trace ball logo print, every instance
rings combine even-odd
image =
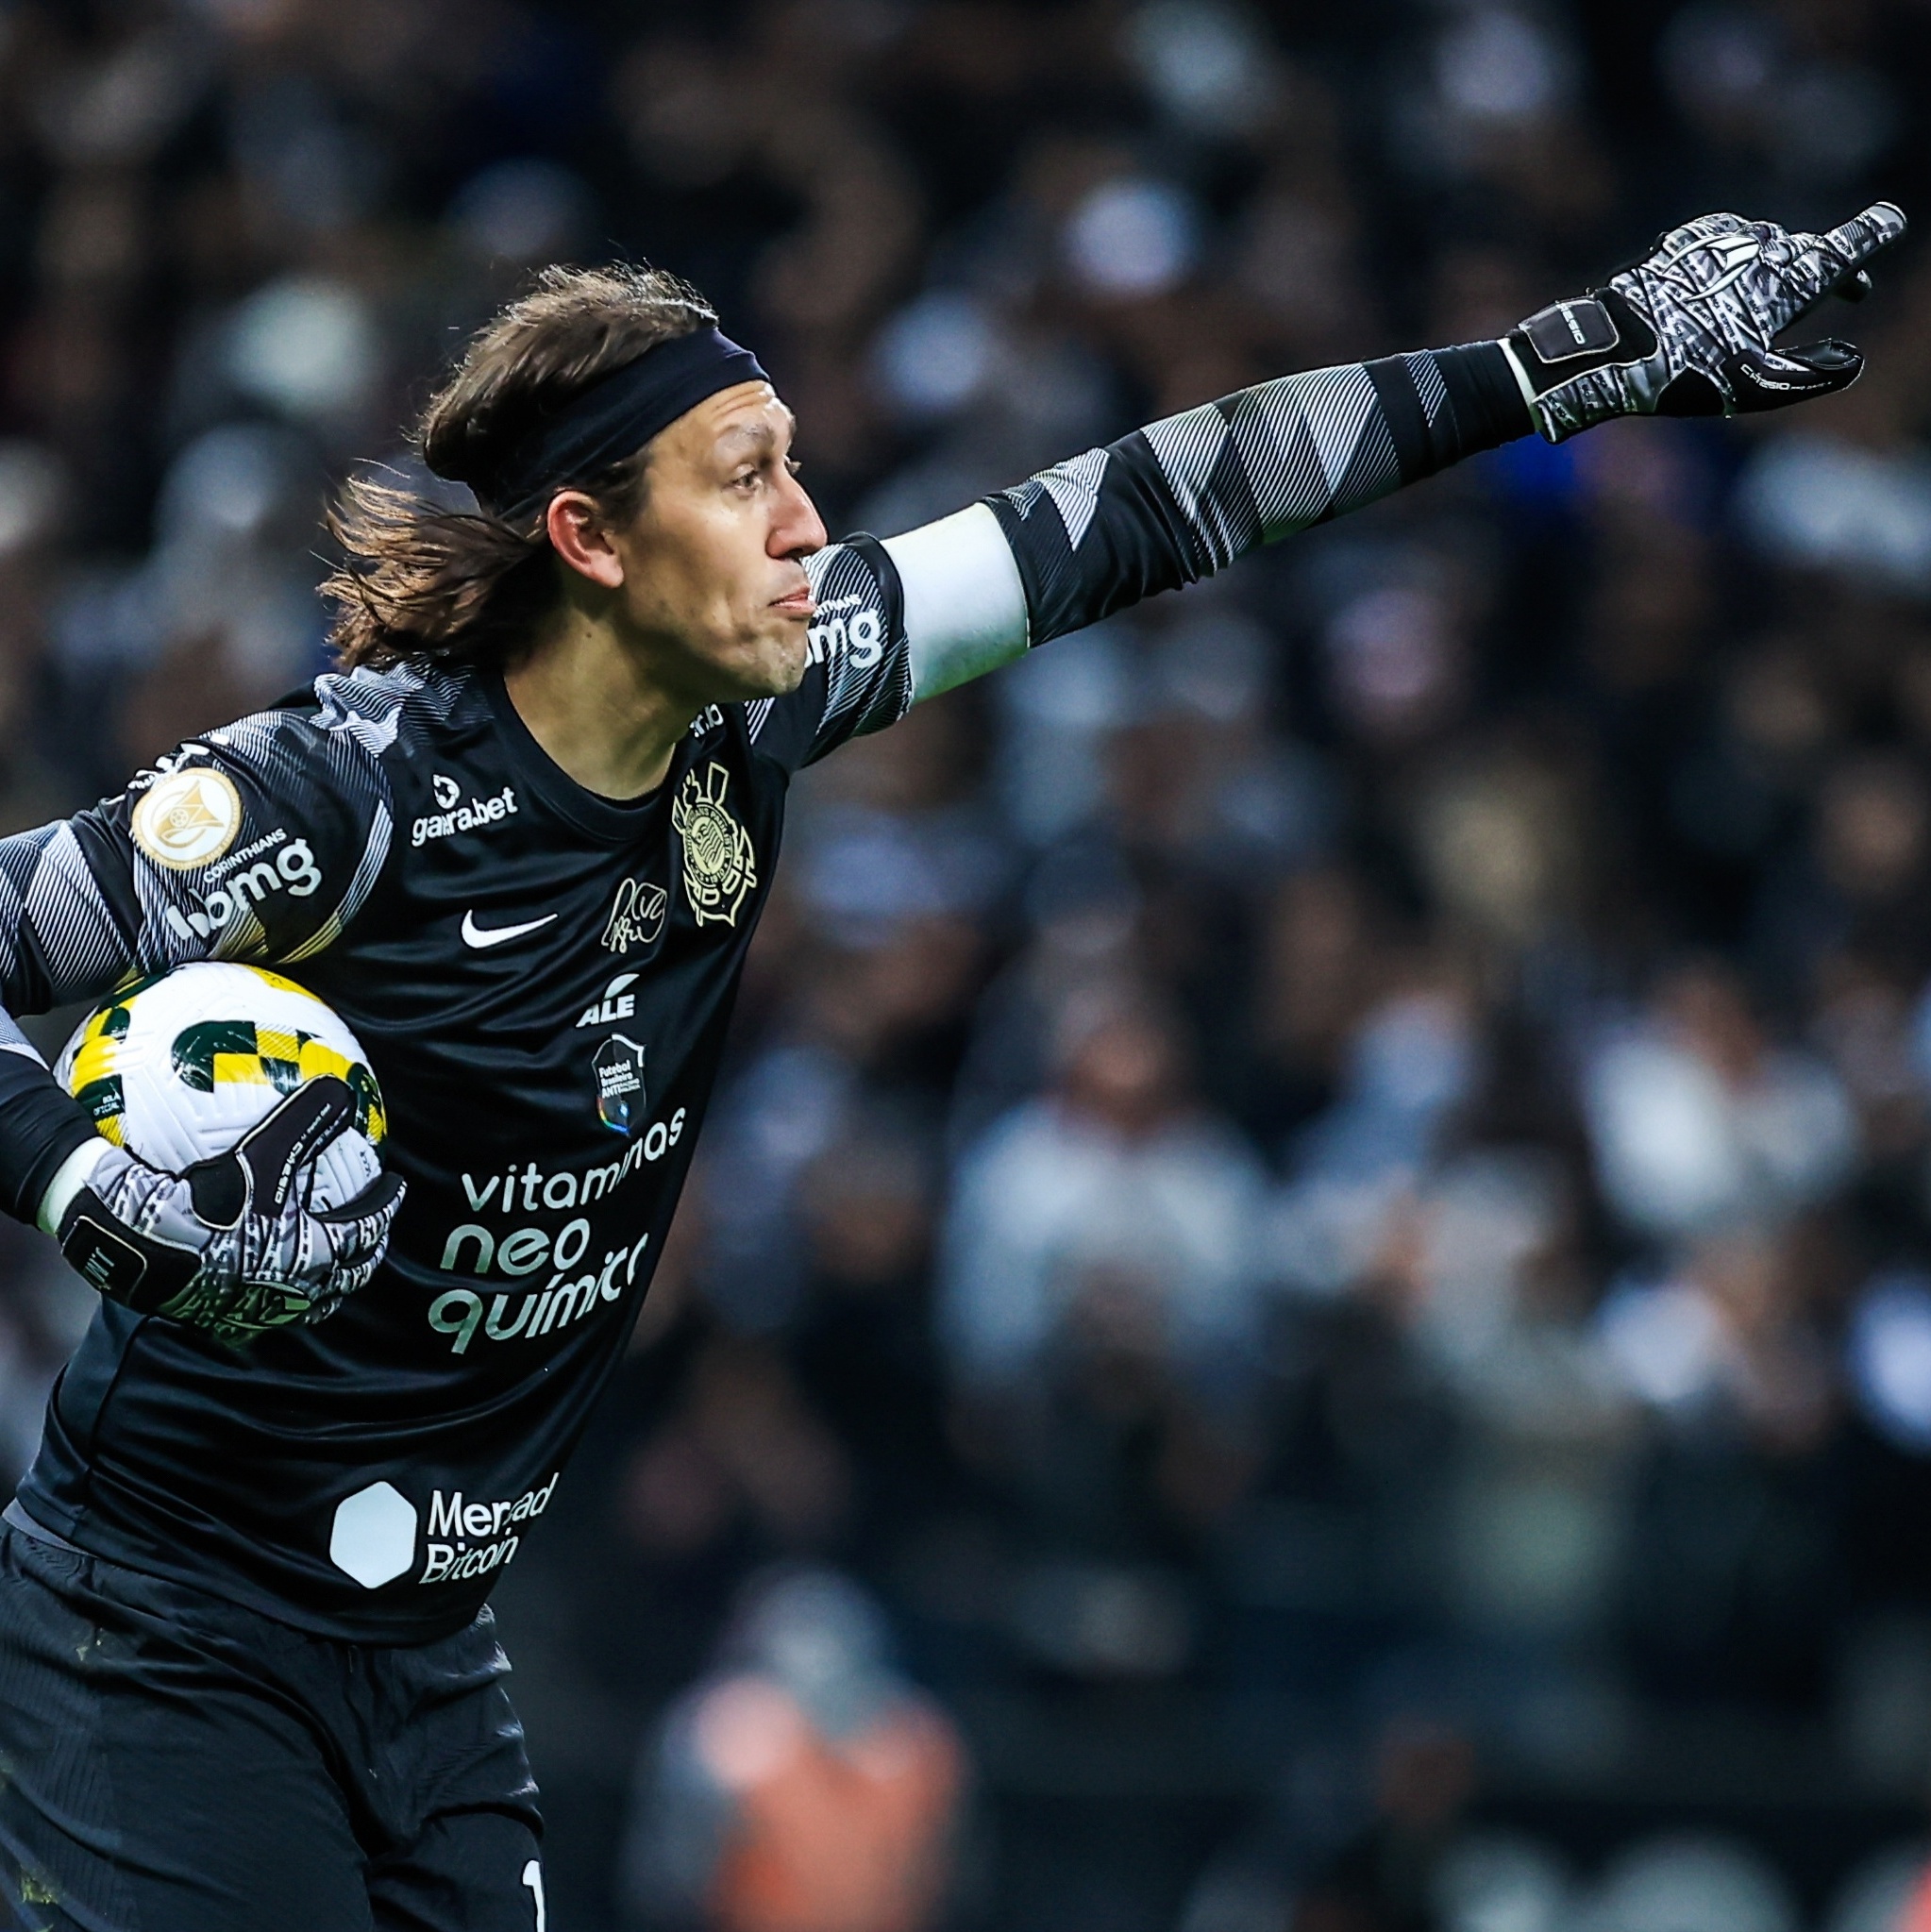
[[[356,1104],[355,1127],[378,1150],[388,1137],[382,1097],[371,1070],[328,1042],[298,1028],[259,1024],[251,1019],[222,1019],[192,1023],[176,1034],[170,1052],[176,1076],[191,1091],[210,1095],[226,1083],[266,1084],[284,1096],[312,1079],[330,1073],[347,1084]]]
[[[708,765],[701,781],[695,770],[686,774],[673,807],[673,824],[683,844],[683,880],[687,898],[699,926],[716,920],[733,926],[745,898],[758,883],[755,854],[748,833],[725,804],[730,778],[724,766],[714,762]]]
[[[211,770],[178,771],[160,781],[143,797],[133,813],[130,829],[136,844],[148,857],[168,869],[186,870],[206,865],[227,852],[240,829],[243,813],[235,784],[223,773]]]

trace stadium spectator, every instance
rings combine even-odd
[[[639,1769],[638,1805],[629,1842],[630,1902],[640,1924],[694,1924],[723,1932],[917,1932],[933,1924],[944,1899],[966,1789],[965,1753],[951,1722],[886,1664],[881,1612],[859,1588],[831,1571],[798,1570],[755,1581],[740,1604],[720,1669],[675,1705]]]
[[[1050,1372],[1054,1357],[1084,1348],[1152,1357],[1204,1390],[1236,1373],[1256,1335],[1260,1312],[1254,1231],[1261,1188],[1259,1166],[1226,1127],[1189,1105],[1181,1047],[1172,1022],[1130,996],[1101,994],[1069,1003],[1060,1017],[1053,1092],[998,1123],[962,1160],[948,1235],[942,1322],[953,1371],[963,1388],[981,1394],[1020,1393]]]

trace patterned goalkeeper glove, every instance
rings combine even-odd
[[[1553,304],[1523,322],[1502,342],[1540,434],[1553,444],[1611,417],[1635,414],[1728,415],[1770,410],[1847,388],[1864,367],[1860,350],[1832,338],[1787,350],[1772,346],[1776,336],[1831,294],[1859,300],[1872,287],[1861,266],[1906,233],[1906,217],[1891,204],[1879,202],[1826,235],[1797,232],[1723,213],[1704,216],[1664,235],[1652,254],[1582,298]]]
[[[369,1280],[379,1263],[405,1188],[400,1177],[385,1173],[353,1201],[329,1212],[311,1212],[307,1204],[311,1161],[354,1120],[355,1103],[346,1083],[327,1075],[304,1084],[227,1153],[199,1163],[178,1177],[152,1168],[120,1148],[108,1147],[59,1218],[57,1233],[64,1256],[96,1289],[131,1308],[200,1327],[233,1347],[273,1327],[323,1320]]]

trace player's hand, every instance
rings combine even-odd
[[[354,1120],[354,1099],[344,1082],[330,1075],[308,1082],[246,1134],[229,1153],[196,1164],[181,1176],[168,1174],[114,1147],[102,1156],[62,1217],[57,1235],[66,1259],[101,1292],[135,1309],[201,1327],[233,1346],[274,1327],[323,1319],[370,1279],[379,1263],[405,1188],[400,1177],[385,1173],[353,1201],[329,1212],[311,1212],[307,1203],[311,1161]]]
[[[1797,348],[1778,348],[1774,339],[1831,294],[1857,301],[1872,288],[1863,265],[1904,235],[1907,221],[1895,206],[1881,201],[1823,236],[1722,213],[1703,216],[1665,234],[1650,255],[1580,299],[1557,303],[1524,321],[1503,340],[1539,432],[1553,444],[1607,418],[1627,414],[1728,415],[1770,410],[1847,388],[1862,371],[1863,356],[1854,345],[1828,337]]]

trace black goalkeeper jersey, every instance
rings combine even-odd
[[[883,544],[859,537],[808,560],[817,608],[802,685],[787,697],[711,708],[694,722],[659,790],[630,805],[579,788],[537,748],[494,678],[417,670],[322,678],[311,697],[204,734],[92,812],[0,841],[0,1201],[30,1220],[55,1171],[94,1131],[10,1020],[199,958],[274,966],[330,1002],[358,1033],[384,1089],[392,1161],[410,1184],[383,1268],[325,1323],[277,1330],[234,1352],[194,1328],[105,1302],[57,1388],[20,1504],[41,1526],[126,1567],[178,1579],[324,1635],[372,1641],[430,1640],[467,1621],[544,1512],[646,1294],[714,1083],[735,987],[776,865],[787,784],[796,768],[999,661],[1526,430],[1523,404],[1499,347],[1484,344],[1280,378],[1087,451],[967,512]]]
[[[312,701],[254,716],[184,746],[119,798],[54,830],[30,898],[102,899],[102,931],[133,929],[141,971],[204,957],[270,961],[332,1005],[357,1033],[380,1082],[408,1196],[379,1274],[326,1324],[276,1330],[236,1352],[192,1328],[105,1302],[52,1400],[43,1446],[19,1498],[44,1527],[131,1568],[206,1584],[306,1627],[367,1641],[426,1640],[467,1622],[547,1503],[646,1291],[711,1092],[737,981],[773,875],[791,772],[859,731],[895,720],[911,700],[894,573],[878,546],[860,540],[812,560],[819,608],[801,687],[783,698],[709,709],[690,728],[661,787],[636,803],[609,802],[579,788],[536,746],[495,677],[396,672],[322,678]],[[204,865],[173,863],[219,838],[222,855]]]

